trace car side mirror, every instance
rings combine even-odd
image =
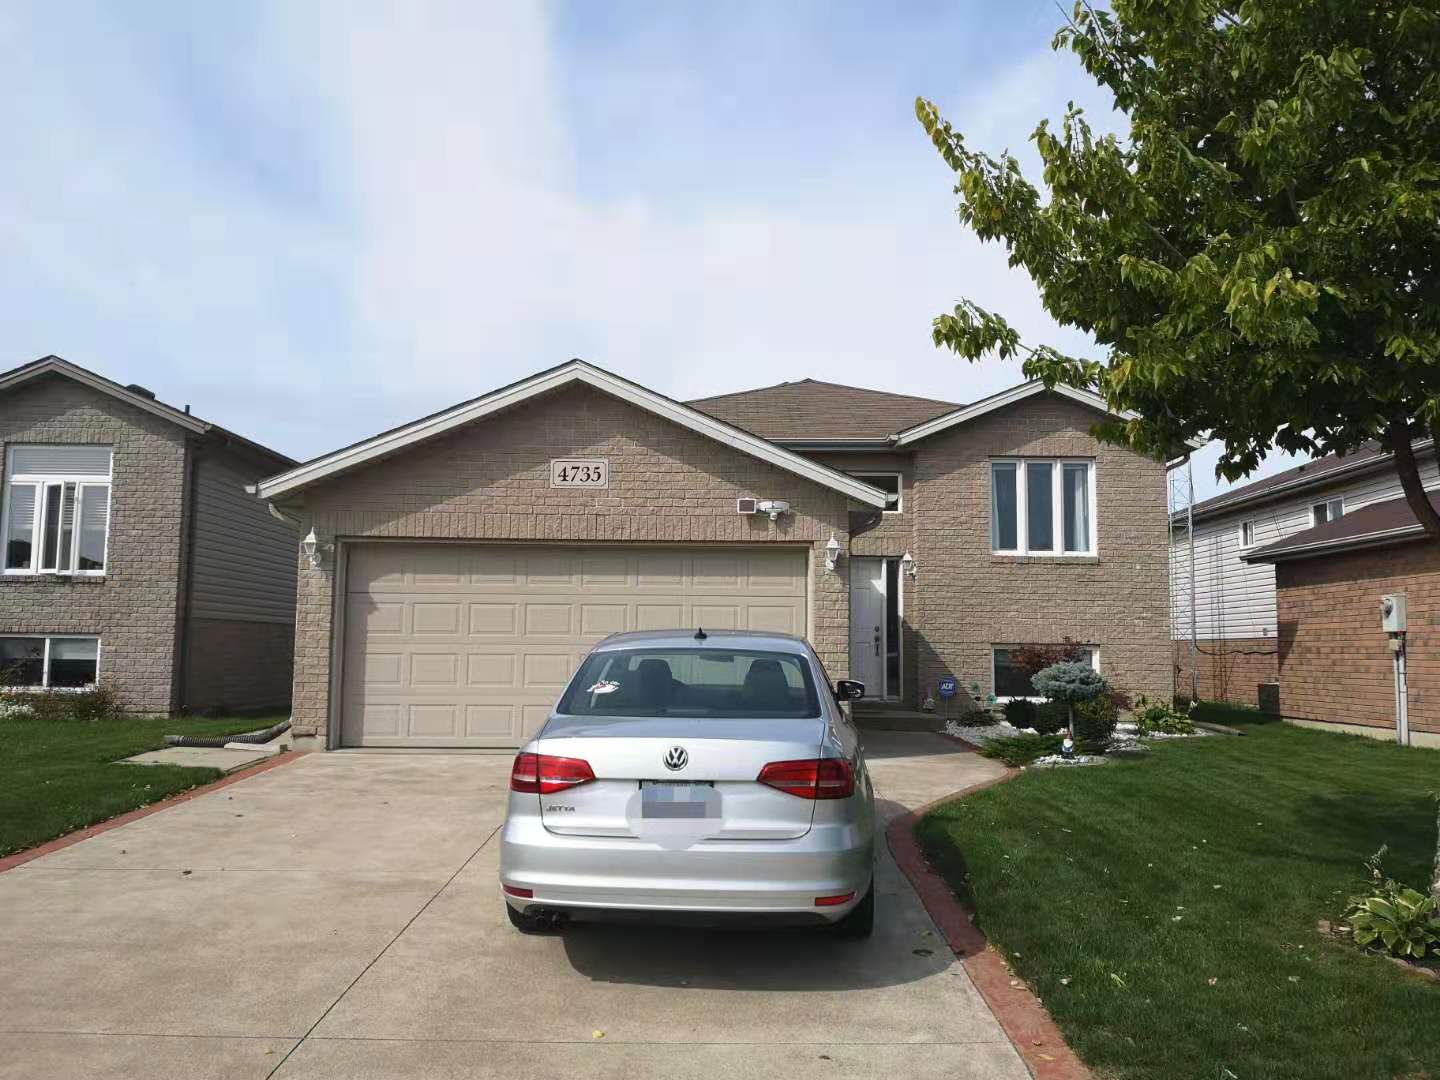
[[[855,701],[864,697],[865,691],[865,684],[852,680],[839,680],[836,685],[835,690],[836,697],[842,701]]]

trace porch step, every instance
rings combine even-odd
[[[898,707],[873,704],[865,707],[855,706],[852,713],[855,723],[863,730],[888,731],[943,731],[946,718],[940,712],[930,713]]]

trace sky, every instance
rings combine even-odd
[[[1076,100],[1099,128],[1119,127],[1107,96],[1049,42],[1060,16],[1051,0],[886,3],[414,2],[196,4],[3,4],[0,18],[0,369],[57,353],[303,460],[578,356],[680,400],[808,377],[967,402],[1022,380],[1018,365],[992,360],[970,365],[930,343],[930,321],[963,296],[1003,313],[1030,341],[1093,354],[1093,342],[1050,321],[1029,278],[956,223],[951,175],[912,115],[915,96],[931,98],[977,148],[1014,151],[1033,173],[1029,132]],[[1215,492],[1213,447],[1196,455],[1197,496]],[[1255,476],[1291,465],[1277,457]]]

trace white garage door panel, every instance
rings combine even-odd
[[[344,745],[513,747],[537,730],[590,645],[613,632],[698,626],[804,634],[806,628],[807,554],[798,550],[590,548],[375,544],[354,547],[349,556],[341,736]]]

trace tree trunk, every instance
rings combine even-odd
[[[1422,482],[1411,442],[1410,426],[1408,420],[1401,418],[1393,422],[1386,436],[1386,441],[1393,454],[1395,467],[1408,505],[1412,513],[1430,537],[1440,540],[1440,514],[1432,504]]]
[[[1437,810],[1437,847],[1435,859],[1432,870],[1432,877],[1430,885],[1430,894],[1440,905],[1440,792],[1435,792],[1434,796]]]

